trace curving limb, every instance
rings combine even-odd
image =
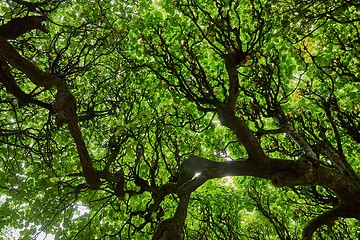
[[[91,189],[99,189],[101,183],[99,175],[93,166],[92,162],[81,133],[78,123],[78,119],[76,111],[76,101],[65,81],[51,74],[42,71],[30,61],[20,55],[4,38],[0,36],[0,59],[3,59],[2,69],[6,76],[9,71],[8,71],[6,62],[13,67],[24,73],[37,87],[50,87],[55,86],[57,89],[56,101],[52,108],[57,115],[57,123],[60,127],[62,121],[66,121],[68,124],[70,132],[75,142],[78,152],[80,158],[80,162],[83,169],[83,174],[87,183]],[[5,86],[12,87],[12,85],[16,85],[15,81],[11,82],[6,79],[2,80],[7,82]],[[18,92],[18,94],[24,94],[15,87],[14,90]]]
[[[180,199],[176,212],[172,218],[164,220],[159,226],[153,239],[181,239],[182,232],[187,212],[187,208],[191,193],[207,181],[211,179],[229,176],[251,176],[271,180],[275,186],[281,187],[286,186],[295,186],[299,185],[306,186],[311,186],[320,185],[333,190],[341,202],[341,205],[311,221],[304,230],[304,239],[309,239],[316,230],[322,225],[330,223],[340,217],[353,217],[360,216],[356,201],[354,202],[349,201],[354,192],[348,192],[349,182],[344,182],[338,181],[340,177],[338,172],[330,168],[322,167],[314,168],[311,162],[304,158],[298,160],[298,161],[268,158],[266,164],[260,164],[251,158],[234,161],[217,162],[204,158],[192,155],[187,160],[183,162],[180,168],[180,176],[175,186],[171,191],[163,192],[162,199],[167,195],[171,193],[176,193]],[[336,187],[324,183],[335,181],[337,182]]]
[[[302,239],[304,240],[308,240],[312,239],[312,236],[315,231],[319,228],[324,225],[332,226],[338,218],[343,217],[347,218],[352,217],[352,213],[348,209],[341,205],[338,205],[338,206],[318,216],[310,221],[303,230],[302,235]]]

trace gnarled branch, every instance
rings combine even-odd
[[[26,74],[29,79],[38,87],[50,87],[54,86],[57,87],[58,92],[56,96],[56,100],[53,109],[57,114],[57,120],[64,118],[64,120],[68,123],[70,132],[75,141],[86,181],[90,188],[97,189],[100,187],[101,183],[99,176],[93,166],[89,153],[87,149],[78,125],[78,118],[76,112],[76,101],[73,95],[72,95],[68,86],[63,80],[51,74],[42,71],[31,62],[22,56],[2,37],[0,37],[0,59],[6,60],[10,65]]]

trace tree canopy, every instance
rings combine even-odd
[[[355,239],[360,235],[360,146],[360,2],[347,0],[155,0],[151,1],[133,0],[118,1],[108,0],[87,1],[83,0],[9,0],[0,2],[0,215],[0,234],[10,240],[15,230],[23,240],[37,237],[48,233],[58,239]]]

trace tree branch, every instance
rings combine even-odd
[[[236,104],[239,91],[239,82],[237,69],[236,64],[236,60],[234,54],[229,53],[229,54],[224,55],[225,64],[226,68],[229,78],[229,95],[227,100],[226,107],[227,110],[231,115],[235,113],[235,106]]]
[[[303,230],[302,235],[302,239],[304,240],[308,240],[312,239],[312,236],[315,231],[323,225],[325,225],[332,226],[339,217],[352,217],[352,216],[351,212],[347,209],[342,207],[342,205],[338,205],[338,206],[318,216],[310,221]]]
[[[248,127],[244,120],[241,119],[230,112],[224,107],[219,106],[218,109],[219,119],[222,124],[230,129],[235,134],[237,138],[244,146],[250,158],[251,158],[255,161],[265,163],[267,162],[267,157],[263,151],[263,150],[258,139],[252,131]]]
[[[55,86],[59,89],[66,90],[68,89],[67,85],[59,78],[55,76],[48,73],[42,71],[36,67],[33,63],[21,56],[4,38],[0,36],[0,57],[4,59],[12,66],[27,75],[27,76],[36,86],[41,87],[48,87]]]
[[[4,59],[11,65],[27,75],[30,80],[38,87],[50,87],[54,86],[57,87],[57,92],[55,104],[51,108],[57,113],[56,122],[59,126],[64,120],[68,123],[70,132],[76,144],[81,163],[86,181],[90,188],[97,189],[100,187],[101,183],[100,179],[92,164],[92,162],[79,128],[78,123],[78,118],[76,112],[76,101],[73,95],[72,95],[68,86],[63,80],[55,76],[40,70],[31,62],[18,54],[18,52],[2,37],[0,37],[0,59]]]
[[[8,92],[15,96],[19,101],[22,106],[27,104],[32,103],[49,110],[52,111],[52,109],[51,104],[46,103],[33,98],[30,94],[25,93],[16,83],[14,78],[10,71],[8,64],[2,59],[0,59],[0,81],[4,86]]]
[[[46,33],[49,33],[48,29],[43,26],[42,22],[47,20],[48,19],[44,16],[25,16],[27,17],[15,18],[13,19],[8,22],[0,27],[0,36],[1,36],[6,39],[15,39],[20,36],[34,29],[38,29]]]
[[[290,138],[292,140],[300,147],[305,154],[307,156],[313,159],[313,161],[317,163],[318,161],[317,157],[315,153],[312,149],[311,147],[306,141],[290,124],[286,123],[281,126],[281,127],[283,130]]]
[[[296,161],[279,159],[268,159],[267,164],[259,165],[258,162],[251,159],[244,159],[235,161],[217,162],[204,158],[192,155],[180,165],[180,175],[175,187],[172,191],[163,192],[160,199],[164,199],[165,194],[175,193],[181,198],[176,212],[172,218],[164,220],[159,226],[153,239],[181,239],[183,232],[183,228],[190,196],[194,191],[208,180],[228,176],[251,176],[271,180],[275,186],[297,186],[295,185],[310,186],[321,185],[334,191],[337,196],[346,207],[342,208],[339,212],[343,211],[351,212],[353,216],[358,217],[360,214],[358,209],[359,193],[355,194],[357,188],[352,189],[349,182],[341,181],[342,178],[336,170],[321,166],[314,168],[312,163],[305,157]],[[319,227],[324,224],[319,216],[319,220],[314,220],[313,225],[309,225],[303,233],[307,236],[311,236],[314,231]]]

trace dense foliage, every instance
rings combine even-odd
[[[356,239],[360,234],[360,163],[360,2],[344,0],[181,0],[125,1],[103,0],[94,1],[76,0],[9,0],[0,2],[0,111],[0,226],[2,238],[11,238],[15,231],[23,240],[49,234],[58,239],[342,239]]]

